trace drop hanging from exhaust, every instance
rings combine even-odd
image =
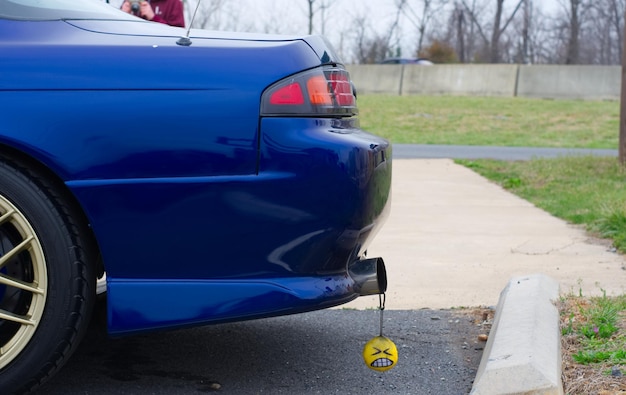
[[[398,358],[398,351],[396,345],[388,338],[383,335],[383,315],[385,307],[386,296],[384,292],[379,295],[380,328],[379,335],[367,342],[363,350],[363,358],[366,365],[371,369],[383,372],[389,370],[397,364]]]

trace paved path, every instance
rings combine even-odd
[[[393,155],[395,159],[399,159],[418,158],[422,159],[429,158],[441,158],[472,159],[483,158],[503,160],[528,160],[537,157],[551,158],[568,155],[618,156],[618,150],[612,149],[587,149],[565,148],[521,147],[474,146],[429,145],[415,144],[394,144],[394,150]]]
[[[387,222],[369,249],[369,257],[382,256],[387,264],[389,280],[387,299],[387,309],[448,308],[462,306],[496,305],[500,293],[511,277],[536,273],[543,273],[559,281],[562,293],[582,291],[584,295],[599,294],[605,289],[609,295],[624,292],[626,284],[626,259],[590,238],[581,228],[571,225],[546,213],[473,172],[449,159],[394,159],[392,210]],[[349,307],[363,308],[374,307],[378,302],[377,297],[362,297],[351,303]]]

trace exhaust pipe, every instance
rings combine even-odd
[[[349,275],[353,279],[355,292],[362,296],[381,294],[385,292],[387,288],[387,276],[384,262],[382,257],[354,261],[348,268]]]

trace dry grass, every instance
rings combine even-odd
[[[567,333],[562,336],[562,350],[563,368],[562,377],[565,393],[569,395],[626,395],[626,376],[615,377],[610,374],[614,364],[609,363],[581,364],[576,362],[572,357],[584,348],[581,341],[582,336],[579,332],[567,330],[573,328],[579,328],[585,325],[587,318],[583,312],[589,308],[591,303],[588,298],[573,296],[569,296],[559,302],[557,306],[560,312],[561,322],[561,330]],[[626,316],[623,311],[617,324],[618,332],[623,335],[626,331]]]

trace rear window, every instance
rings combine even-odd
[[[0,18],[5,19],[34,20],[88,19],[127,19],[136,20],[136,18],[119,10],[102,0],[0,0]]]

